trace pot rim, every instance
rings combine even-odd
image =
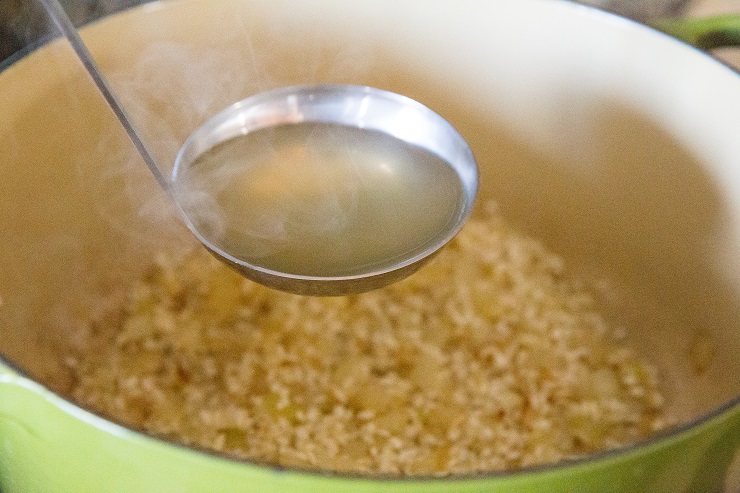
[[[221,461],[238,466],[248,466],[271,470],[278,473],[289,472],[321,478],[396,483],[455,483],[477,480],[510,479],[558,472],[641,453],[696,430],[714,420],[735,412],[740,415],[740,394],[692,419],[654,433],[647,437],[622,446],[562,460],[558,462],[524,467],[519,469],[446,475],[442,476],[426,475],[402,475],[358,473],[325,470],[316,468],[289,467],[270,462],[239,458],[211,449],[197,445],[178,443],[163,435],[136,428],[103,413],[92,409],[58,393],[36,379],[0,352],[0,367],[5,366],[19,375],[20,380],[32,383],[37,388],[36,393],[54,398],[53,405],[65,411],[104,431],[111,424],[130,437],[150,441],[153,445],[169,447],[188,453],[196,453],[207,459]],[[621,24],[633,29],[645,29],[695,52],[728,69],[740,79],[740,70],[685,41],[670,35],[653,26],[614,13],[597,6],[580,4],[570,0],[530,0],[534,2],[558,4],[557,8],[571,8],[574,15],[590,15],[603,18],[605,22]],[[55,41],[60,36],[46,36],[14,53],[8,58],[0,61],[0,74],[11,66],[50,42]],[[125,13],[150,4],[162,7],[163,0],[149,0],[118,10],[86,23],[83,27],[105,21],[108,17]],[[100,421],[99,426],[90,420]]]
[[[394,483],[455,483],[468,481],[518,478],[558,472],[641,453],[696,430],[714,420],[737,411],[740,415],[740,395],[690,420],[654,433],[647,437],[622,446],[566,459],[552,463],[524,467],[519,469],[444,475],[406,475],[359,473],[325,470],[317,468],[289,467],[271,462],[239,458],[198,445],[178,443],[166,436],[134,427],[106,414],[92,409],[58,393],[29,375],[19,366],[0,353],[0,367],[4,365],[19,375],[19,380],[34,384],[36,394],[40,396],[51,397],[57,402],[51,402],[55,407],[74,416],[103,431],[113,425],[118,429],[115,435],[150,441],[152,445],[170,447],[186,453],[195,453],[206,459],[221,461],[238,466],[248,466],[271,470],[277,473],[289,472],[321,478],[326,478]]]

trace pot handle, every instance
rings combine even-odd
[[[676,18],[657,20],[652,26],[667,34],[680,39],[703,50],[708,50],[721,47],[734,46],[740,47],[740,14],[729,14],[702,18]]]

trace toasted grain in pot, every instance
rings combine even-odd
[[[492,206],[485,216],[471,221],[434,262],[410,278],[385,289],[359,295],[331,298],[302,297],[270,290],[243,279],[203,251],[159,254],[147,274],[115,295],[121,301],[81,325],[75,335],[76,349],[59,357],[73,374],[68,392],[79,401],[132,426],[239,457],[297,467],[350,472],[409,475],[441,475],[513,469],[553,462],[632,442],[667,426],[659,373],[625,344],[625,327],[611,327],[597,311],[596,301],[583,284],[567,278],[564,262],[538,242],[511,229]]]

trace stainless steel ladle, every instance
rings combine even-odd
[[[248,278],[270,287],[294,293],[312,295],[339,295],[366,291],[381,287],[406,277],[422,266],[458,232],[471,212],[478,186],[478,169],[471,150],[461,135],[442,117],[427,107],[409,98],[385,91],[364,86],[328,85],[288,87],[259,94],[230,106],[194,131],[184,144],[178,155],[171,179],[164,176],[132,122],[116,98],[66,13],[57,0],[40,0],[53,21],[68,40],[159,184],[170,196],[178,207],[184,221],[202,244],[217,257]],[[281,125],[295,125],[307,123],[324,123],[383,133],[436,156],[449,165],[459,183],[461,195],[454,210],[448,211],[450,219],[431,237],[419,238],[418,244],[402,255],[358,269],[352,269],[345,274],[307,275],[297,272],[283,272],[235,254],[200,228],[188,208],[182,206],[183,198],[176,186],[178,178],[204,154],[220,144],[251,132]]]

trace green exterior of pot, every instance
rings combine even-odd
[[[56,493],[153,492],[274,492],[297,493],[382,492],[427,493],[441,492],[488,493],[564,493],[569,492],[614,493],[707,493],[724,491],[726,474],[740,445],[740,405],[730,408],[699,425],[641,445],[626,452],[608,454],[585,461],[537,471],[477,478],[385,481],[288,471],[232,461],[170,444],[118,426],[76,407],[38,384],[0,365],[0,490],[4,493],[52,492]]]
[[[654,27],[672,36],[682,40],[701,49],[708,50],[721,47],[740,46],[740,15],[731,14],[722,16],[694,19],[666,19],[655,21]]]

